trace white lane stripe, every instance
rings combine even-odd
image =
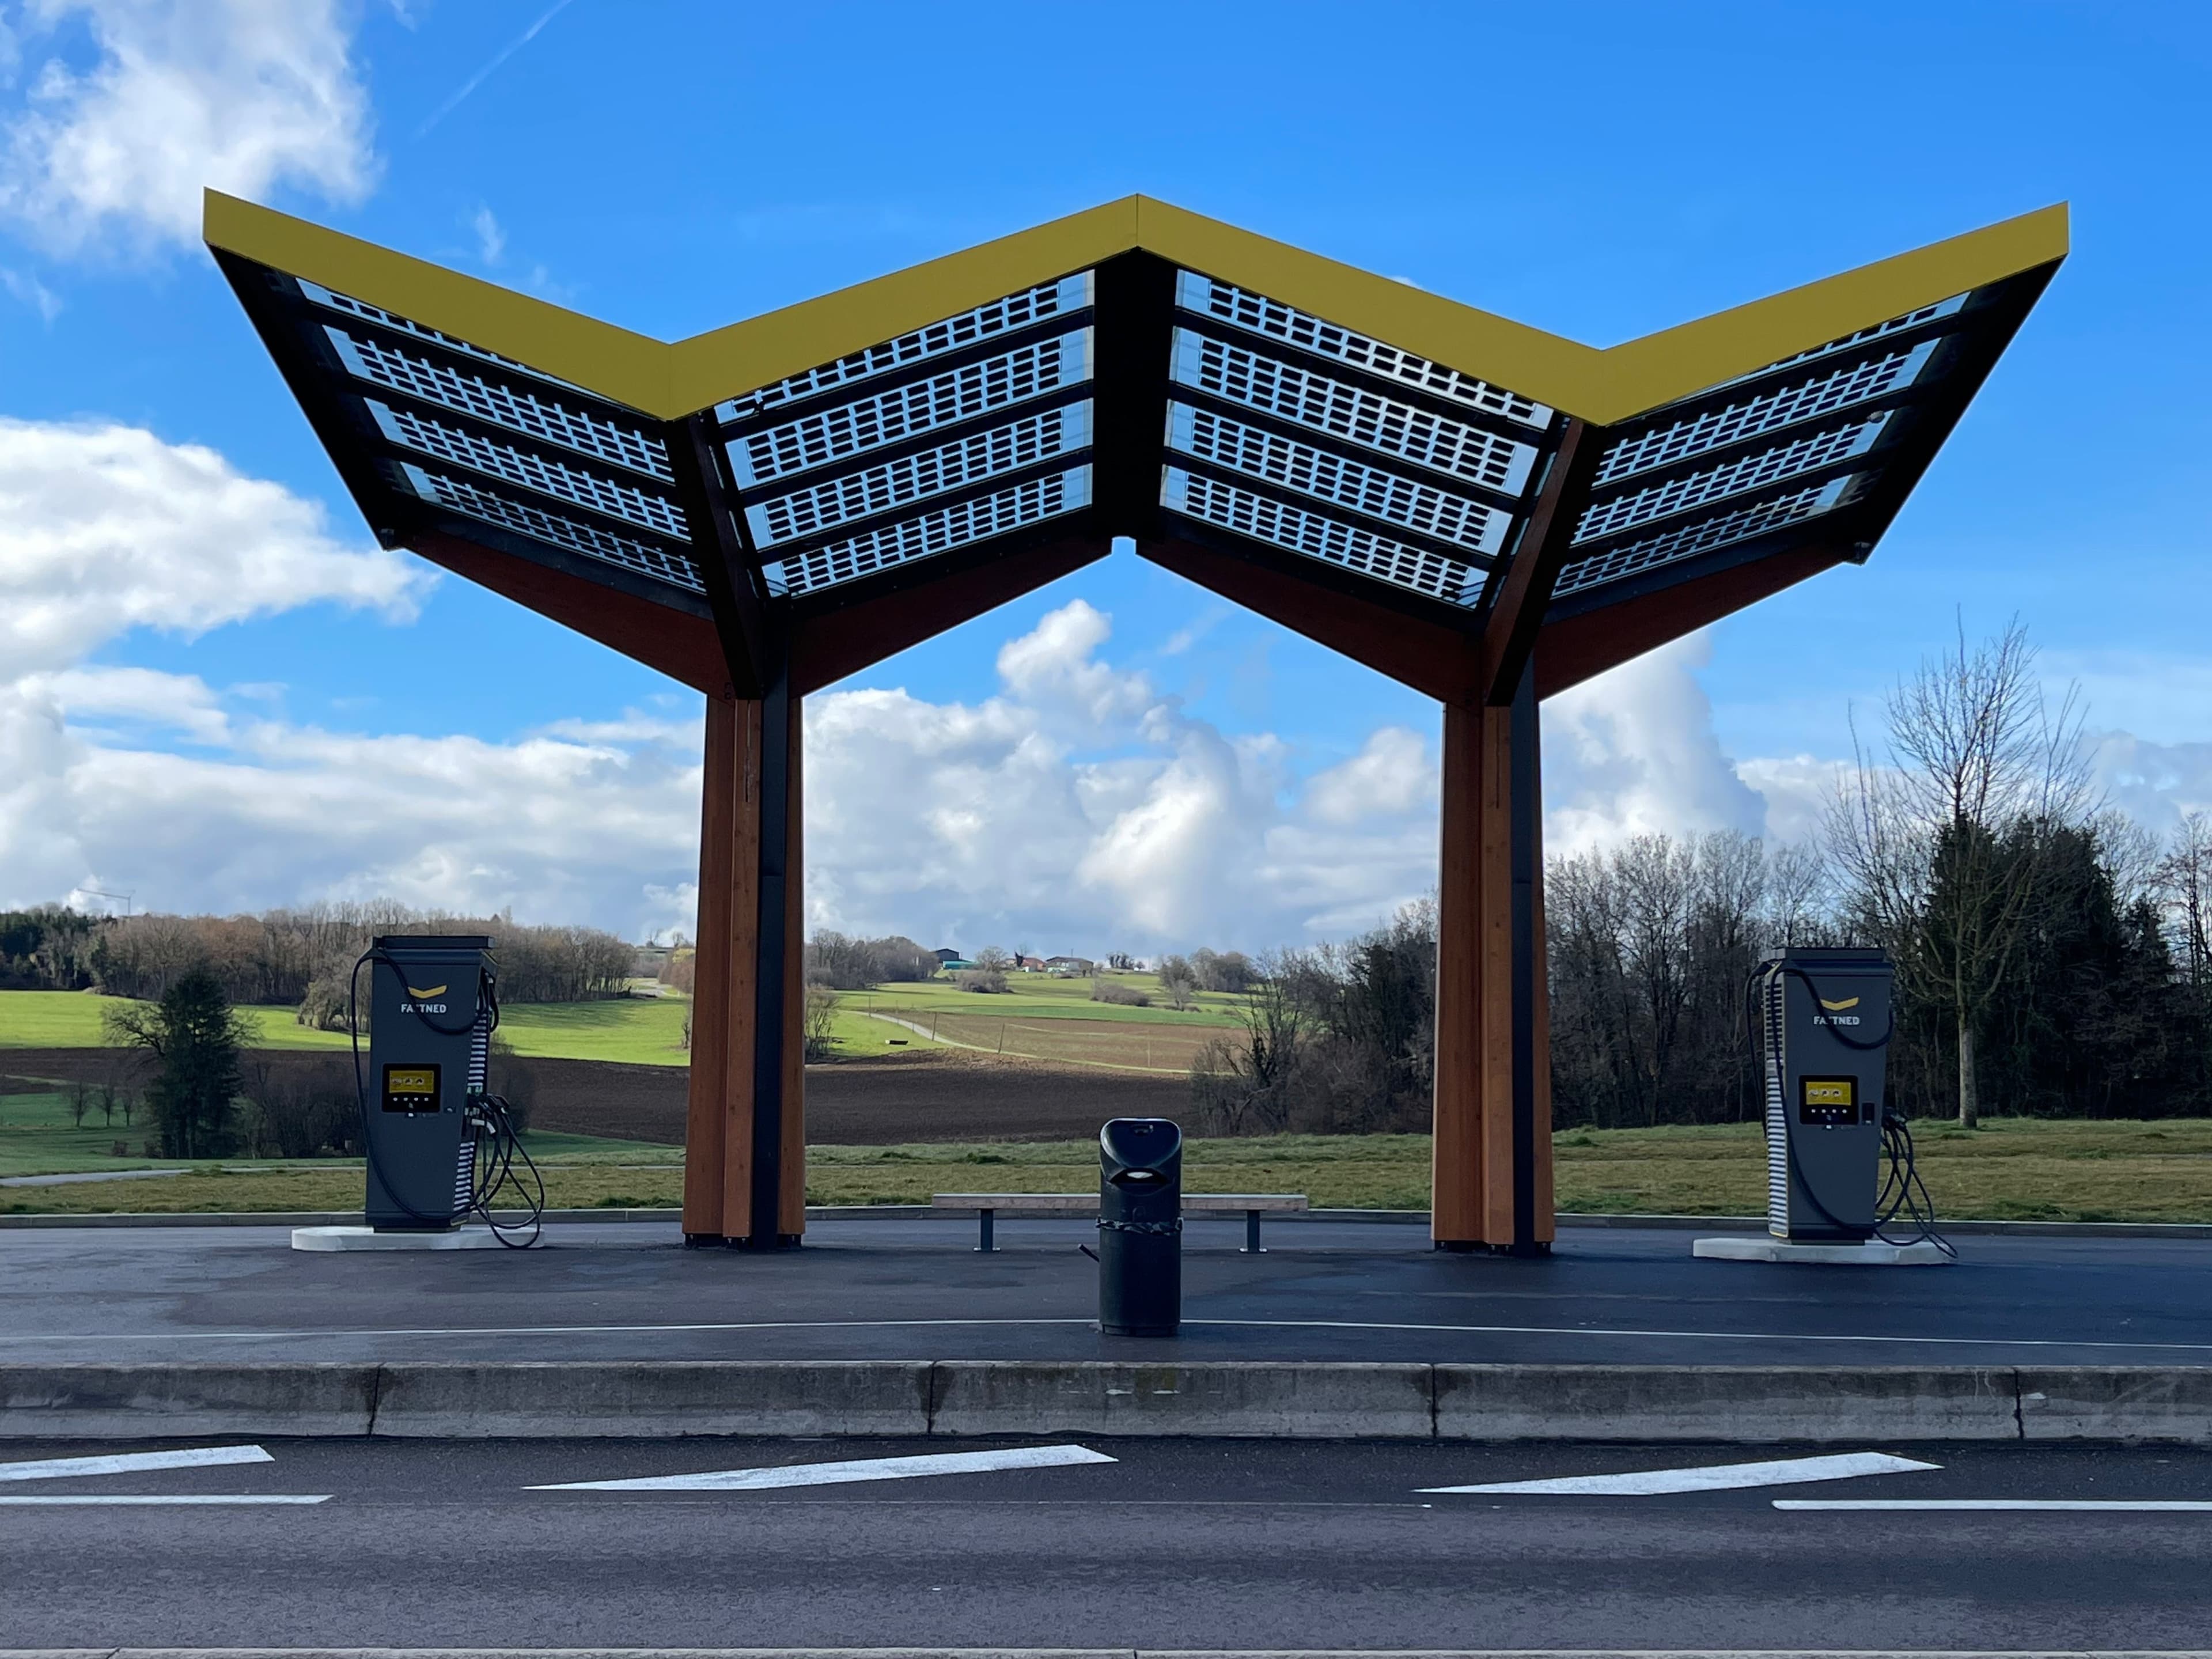
[[[1775,1509],[1790,1510],[2023,1511],[2148,1512],[2212,1513],[2212,1501],[2188,1500],[2099,1500],[2088,1499],[1960,1498],[1917,1500],[1772,1500]]]
[[[258,1445],[231,1446],[106,1455],[0,1463],[0,1481],[16,1481],[91,1476],[178,1468],[270,1462],[275,1460]]]
[[[332,1495],[267,1494],[186,1494],[162,1495],[79,1494],[76,1495],[42,1494],[35,1495],[0,1495],[0,1507],[105,1506],[229,1506],[319,1504],[330,1501]]]
[[[1722,1465],[1418,1489],[1424,1493],[1581,1495],[1584,1496],[1642,1495],[1728,1490],[1936,1469],[1939,1465],[1883,1454],[1857,1453]]]
[[[1117,1460],[1081,1446],[1071,1444],[965,1453],[938,1454],[718,1471],[688,1474],[548,1485],[525,1488],[541,1491],[720,1491],[772,1489],[996,1471],[1112,1463]]]
[[[902,1319],[862,1321],[795,1321],[496,1328],[401,1328],[141,1333],[50,1334],[0,1337],[0,1347],[40,1345],[217,1341],[315,1341],[407,1337],[537,1337],[829,1330],[872,1330],[1070,1326],[1096,1328],[1096,1320],[1085,1318]],[[1185,1328],[1374,1330],[1444,1334],[1709,1340],[1759,1343],[1856,1344],[2009,1349],[2212,1353],[2212,1343],[2172,1343],[1976,1337],[1543,1327],[1385,1322],[1184,1319]]]

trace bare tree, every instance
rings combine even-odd
[[[1189,961],[1181,955],[1170,955],[1163,958],[1158,966],[1158,974],[1161,987],[1171,1006],[1178,1010],[1187,1009],[1193,1005],[1199,985],[1199,975]]]
[[[1976,1073],[1977,1043],[1990,1006],[2032,923],[2055,835],[2084,825],[2093,811],[2078,696],[2070,690],[2054,711],[2045,705],[2024,629],[2015,619],[1999,636],[1970,649],[1961,628],[1955,648],[1923,664],[1886,699],[1887,754],[1876,757],[1854,738],[1855,764],[1829,814],[1826,840],[1867,920],[1891,947],[1905,996],[1937,1012],[1951,1028],[1956,1049],[1959,1122],[1974,1127],[1983,1109]]]

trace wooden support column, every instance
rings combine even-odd
[[[1439,1248],[1541,1254],[1553,1239],[1548,1022],[1541,917],[1540,793],[1532,684],[1510,707],[1446,705],[1443,730],[1431,1238]]]
[[[696,951],[683,1224],[687,1243],[771,1248],[798,1244],[805,1225],[803,910],[800,762],[802,696],[793,682],[787,615],[770,610],[710,425],[698,415],[661,428],[728,676],[707,702]]]
[[[1432,1165],[1432,1241],[1441,1249],[1546,1255],[1554,1237],[1548,1001],[1542,910],[1540,743],[1534,655],[1549,598],[1604,447],[1603,431],[1570,419],[1562,433],[1526,528],[1486,615],[1474,684],[1444,702]]]
[[[710,696],[707,710],[699,896],[683,1226],[687,1243],[770,1248],[797,1243],[804,1230],[805,1164],[799,698],[790,696],[786,678],[761,699]]]

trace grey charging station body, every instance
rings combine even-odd
[[[371,961],[370,1071],[364,1100],[367,1174],[365,1222],[377,1231],[430,1231],[452,1228],[470,1208],[476,1177],[476,1119],[469,1098],[486,1090],[492,1011],[481,993],[489,964],[490,939],[481,936],[385,936],[375,939]]]
[[[1875,1233],[1886,1096],[1886,1054],[1891,1024],[1893,970],[1886,954],[1878,949],[1797,947],[1769,955],[1759,969],[1756,986],[1765,1033],[1762,1048],[1769,1182],[1768,1231],[1774,1237],[1802,1243],[1860,1243]]]

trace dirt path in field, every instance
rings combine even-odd
[[[988,1016],[959,1014],[946,1016],[931,1024],[874,1011],[863,1011],[864,1017],[885,1021],[950,1048],[1010,1058],[1073,1064],[1086,1067],[1184,1077],[1204,1036],[1183,1031],[1169,1031],[1156,1038],[1146,1031],[1110,1023],[1062,1019],[1024,1020],[1012,1017],[996,1021],[996,1041],[991,1040],[994,1020]],[[1137,1064],[1133,1058],[1114,1059],[1092,1057],[1101,1052],[1133,1057],[1141,1053],[1147,1063]],[[945,1034],[945,1027],[967,1033],[972,1041]],[[1182,1064],[1152,1065],[1154,1059],[1181,1060]]]

